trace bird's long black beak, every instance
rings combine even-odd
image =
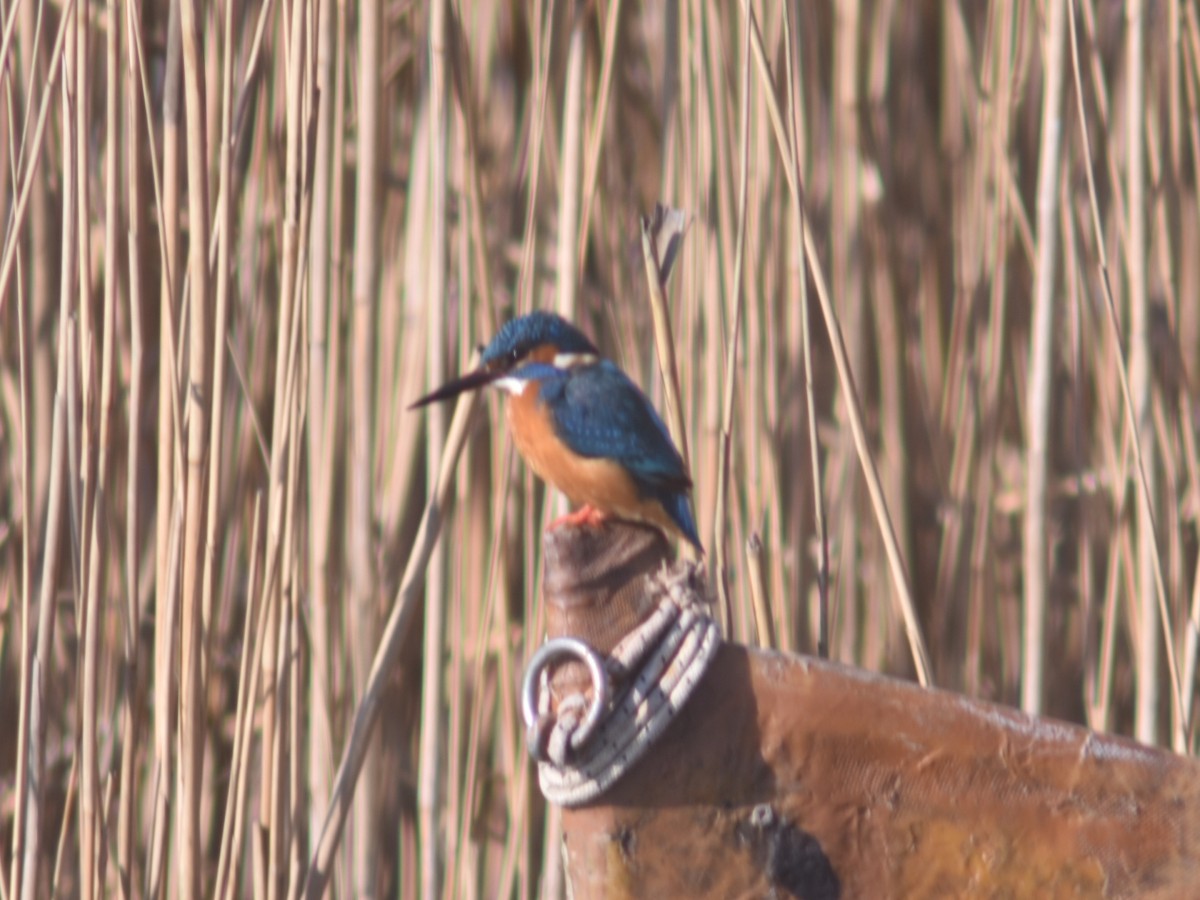
[[[407,409],[412,410],[437,402],[451,398],[469,390],[474,390],[487,385],[502,375],[502,371],[495,371],[484,368],[479,368],[449,382],[411,404]]]

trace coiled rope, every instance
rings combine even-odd
[[[721,644],[720,629],[692,588],[686,573],[659,576],[660,600],[655,610],[604,658],[578,637],[561,637],[548,640],[529,661],[522,686],[522,708],[530,754],[539,762],[539,783],[547,800],[565,807],[577,806],[595,799],[644,756],[694,691]],[[553,705],[550,687],[550,664],[566,657],[575,657],[587,666],[590,684],[571,688]]]

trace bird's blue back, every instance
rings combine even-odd
[[[514,375],[537,380],[539,387],[539,401],[549,407],[555,431],[571,451],[585,457],[613,459],[628,471],[643,496],[658,500],[687,539],[698,547],[700,543],[686,494],[692,482],[664,423],[642,391],[612,361],[602,360],[596,363],[566,370],[535,362],[521,367]]]

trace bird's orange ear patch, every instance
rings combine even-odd
[[[524,357],[527,361],[550,364],[553,364],[556,353],[555,347],[552,344],[546,343],[535,346]]]

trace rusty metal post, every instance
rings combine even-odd
[[[595,803],[563,812],[564,838],[573,897],[857,897],[1014,896],[1176,897],[1194,895],[1200,874],[1200,763],[1153,748],[956,695],[812,659],[726,645],[658,744]],[[601,530],[564,528],[546,534],[544,592],[551,636],[577,635],[604,654],[656,605],[646,576],[662,568],[668,547],[652,530],[615,523]]]

